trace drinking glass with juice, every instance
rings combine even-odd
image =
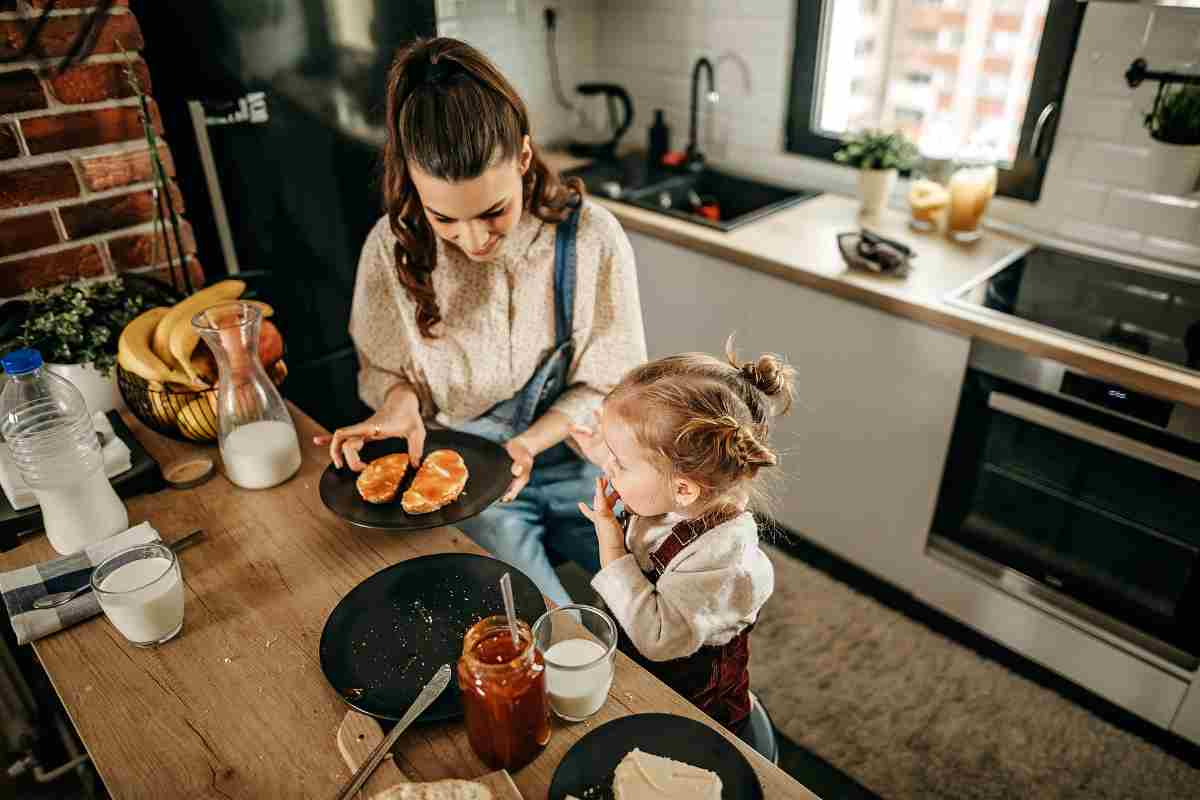
[[[950,237],[959,242],[974,242],[981,237],[981,223],[988,206],[996,191],[998,172],[993,162],[966,162],[954,172],[949,182],[950,199],[947,226]]]

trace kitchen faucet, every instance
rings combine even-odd
[[[708,91],[707,100],[714,104],[719,100],[719,96],[715,89],[715,77],[713,65],[707,57],[701,57],[696,62],[692,71],[691,90],[689,142],[686,153],[686,165],[689,169],[698,171],[703,168],[704,157],[697,147],[698,133],[697,129],[698,103],[697,93],[700,74],[703,69],[707,72]]]

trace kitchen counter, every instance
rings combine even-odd
[[[292,407],[305,457],[299,473],[282,486],[254,493],[239,489],[221,476],[191,490],[158,492],[129,500],[130,522],[150,521],[168,543],[193,528],[204,528],[207,538],[180,554],[186,605],[184,628],[177,638],[156,649],[135,649],[100,616],[32,644],[113,798],[168,797],[230,798],[331,797],[350,778],[334,739],[349,708],[325,680],[319,665],[318,645],[327,616],[344,595],[373,573],[400,560],[439,552],[484,552],[454,528],[399,534],[354,528],[326,510],[318,495],[318,482],[328,460],[324,450],[308,443],[322,428]],[[816,798],[812,793],[713,723],[689,703],[618,652],[613,687],[607,704],[589,722],[571,725],[554,720],[552,741],[537,759],[512,777],[526,800],[545,800],[553,772],[572,744],[599,724],[634,713],[666,711],[714,726],[745,754],[759,776],[767,798]],[[471,751],[461,722],[419,726],[403,736],[394,750],[397,764],[410,779],[475,778],[490,772]],[[155,435],[125,411],[131,430],[161,464],[203,449]],[[44,535],[38,533],[0,557],[2,571],[55,557]]]
[[[967,336],[1056,360],[1092,376],[1183,403],[1200,406],[1200,376],[1010,320],[1002,319],[948,302],[948,295],[1033,243],[995,230],[987,230],[980,242],[961,246],[940,235],[915,233],[907,226],[908,214],[886,209],[874,217],[860,217],[858,200],[834,194],[824,194],[726,233],[597,196],[592,198],[613,212],[624,227],[816,290]],[[837,247],[835,235],[863,227],[907,244],[918,253],[908,278],[896,278],[848,270]],[[583,165],[586,161],[559,153],[545,154],[550,168],[564,170]],[[638,264],[641,281],[652,280],[654,264]]]

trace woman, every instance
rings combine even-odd
[[[359,452],[365,440],[405,437],[414,463],[423,455],[427,419],[440,426],[473,432],[502,443],[513,460],[513,479],[500,503],[458,526],[481,546],[522,570],[556,603],[571,602],[550,564],[547,548],[594,571],[600,566],[592,524],[577,511],[577,503],[590,497],[598,469],[579,455],[604,444],[579,427],[579,450],[567,446],[574,421],[589,419],[611,387],[646,355],[633,255],[627,237],[609,212],[583,199],[578,179],[564,186],[537,156],[524,103],[508,82],[480,52],[457,40],[442,38],[413,43],[400,53],[389,74],[384,179],[386,213],[367,238],[359,263],[350,329],[360,357],[359,393],[375,413],[365,421],[316,440],[328,446],[335,465],[363,469]]]

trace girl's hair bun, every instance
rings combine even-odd
[[[776,413],[787,413],[793,403],[795,370],[781,358],[774,354],[764,354],[752,361],[739,364],[732,350],[732,336],[727,345],[727,355],[731,364],[736,368],[743,379],[770,398],[782,397],[782,404]]]

